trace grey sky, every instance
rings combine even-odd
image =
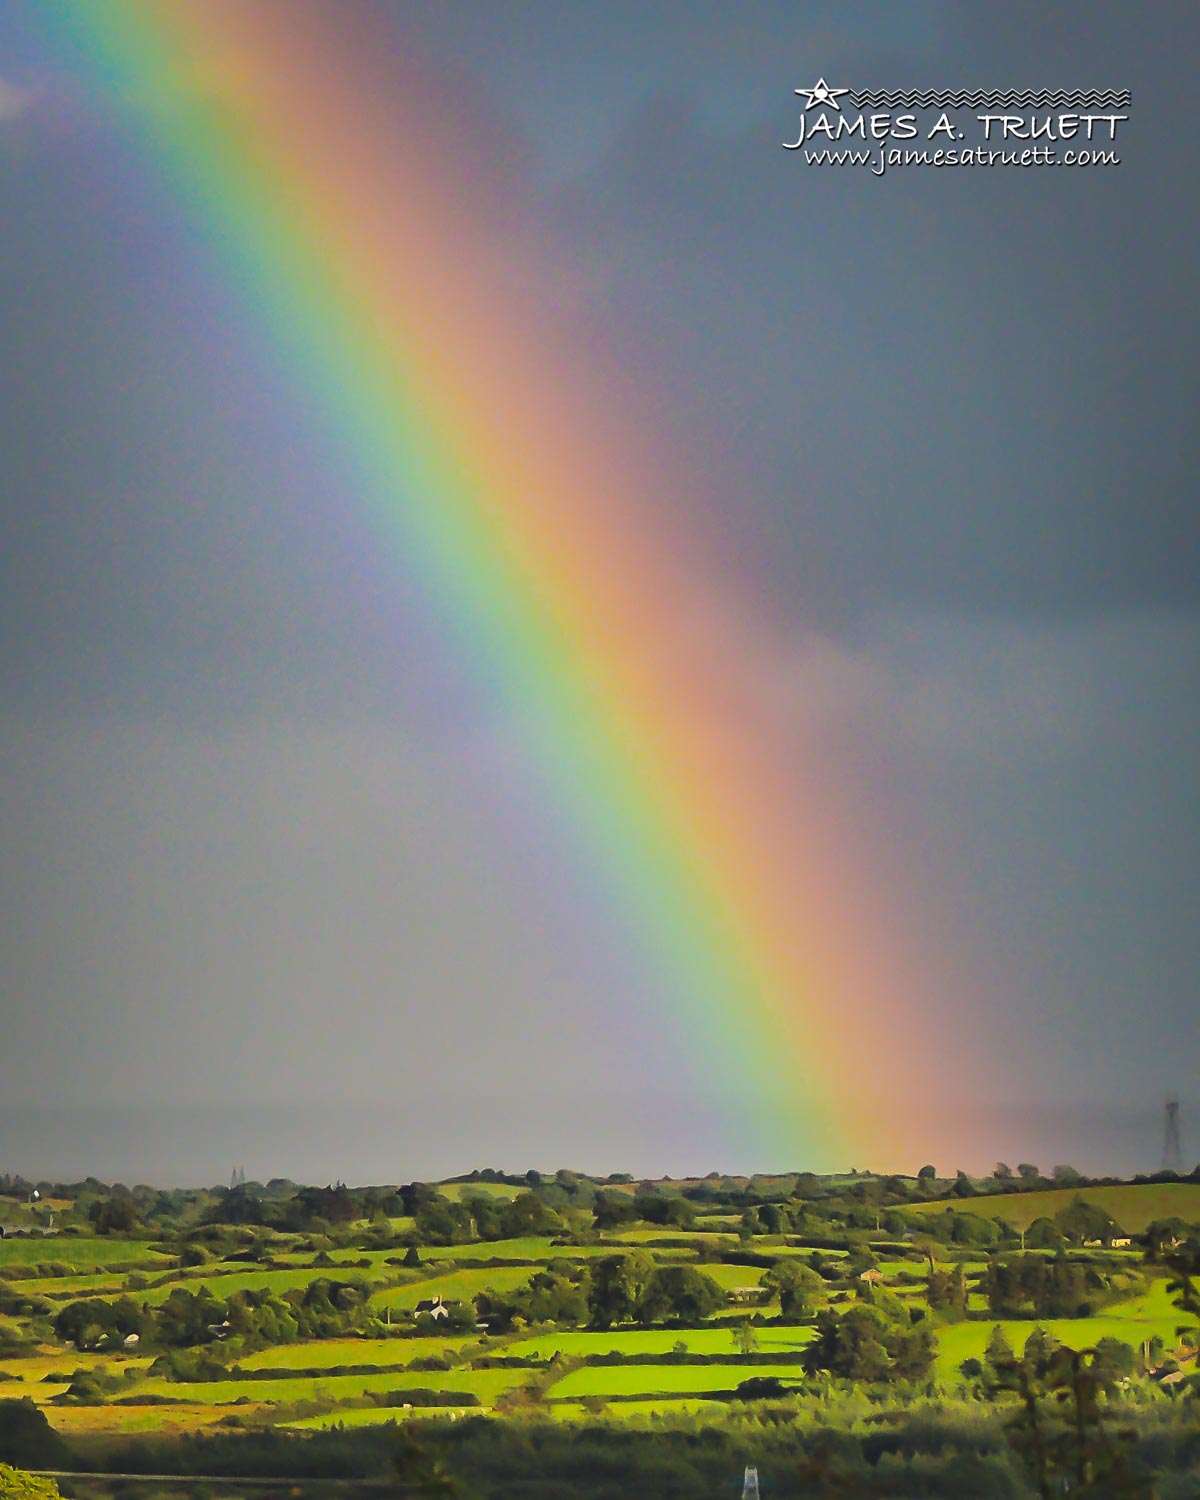
[[[562,267],[555,315],[606,331],[597,353],[645,393],[664,454],[685,454],[697,486],[647,497],[700,551],[715,620],[744,633],[756,681],[809,755],[856,768],[867,814],[877,807],[883,877],[903,886],[910,855],[921,861],[914,942],[963,967],[963,1029],[1000,1051],[1011,1086],[938,1144],[981,1169],[998,1156],[1128,1169],[1157,1166],[1157,1110],[1167,1089],[1183,1093],[1186,1149],[1197,1043],[1198,543],[1194,147],[1190,78],[1200,17],[1194,5],[468,5],[384,5],[440,62],[449,94],[490,124],[478,151],[510,155],[515,184]],[[487,1164],[645,1171],[809,1165],[722,1158],[721,1106],[693,1095],[674,1029],[620,953],[513,750],[511,726],[478,706],[458,660],[359,511],[329,503],[330,476],[353,480],[327,419],[162,196],[147,192],[132,152],[41,32],[36,5],[0,3],[0,813],[1,1170],[217,1181],[238,1157],[252,1174],[392,1179]],[[1117,168],[1051,171],[810,169],[781,148],[817,75],[863,87],[1129,87],[1134,98]]]

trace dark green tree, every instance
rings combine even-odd
[[[504,1237],[511,1238],[560,1234],[566,1227],[559,1215],[531,1193],[522,1193],[501,1209],[501,1225]]]
[[[928,1277],[927,1299],[931,1308],[949,1320],[957,1320],[966,1317],[968,1305],[968,1289],[963,1266],[959,1264],[951,1269],[935,1269]]]
[[[1097,1240],[1106,1245],[1114,1238],[1124,1235],[1122,1229],[1104,1209],[1077,1196],[1070,1205],[1055,1216],[1054,1223],[1064,1238],[1078,1245],[1090,1240]]]
[[[761,1284],[770,1296],[779,1298],[782,1315],[786,1317],[808,1318],[827,1301],[828,1294],[825,1283],[817,1272],[792,1257],[780,1259],[764,1273]]]
[[[591,1327],[605,1329],[634,1318],[640,1293],[653,1267],[651,1259],[641,1251],[602,1257],[592,1264],[588,1300],[589,1320]]]
[[[602,1231],[635,1221],[637,1217],[632,1197],[628,1194],[615,1192],[599,1192],[596,1197],[594,1207],[594,1224],[596,1229]]]
[[[396,1437],[392,1453],[392,1467],[396,1478],[405,1493],[419,1495],[434,1500],[459,1500],[463,1493],[440,1459],[418,1441],[410,1425],[400,1430]]]
[[[641,1322],[679,1321],[700,1321],[726,1304],[726,1297],[720,1286],[709,1275],[688,1264],[665,1264],[655,1267],[648,1278],[637,1301],[637,1315]]]
[[[985,1348],[983,1362],[985,1371],[993,1388],[1003,1388],[1016,1362],[1015,1352],[1003,1328],[995,1324]]]
[[[115,1195],[93,1202],[89,1210],[89,1217],[97,1233],[103,1235],[111,1233],[129,1233],[138,1226],[137,1207],[131,1195]]]
[[[824,1370],[848,1381],[877,1382],[891,1379],[910,1380],[925,1378],[932,1366],[936,1351],[931,1330],[925,1325],[914,1326],[905,1322],[890,1322],[878,1308],[859,1303],[840,1316],[829,1309],[818,1314],[816,1339],[804,1350],[803,1363],[809,1371]]]
[[[1021,1358],[999,1359],[992,1368],[996,1386],[1016,1393],[1020,1406],[1009,1424],[1010,1440],[1025,1464],[1041,1500],[1067,1493],[1081,1500],[1133,1500],[1151,1493],[1146,1475],[1135,1472],[1124,1447],[1113,1440],[1104,1423],[1104,1408],[1117,1383],[1113,1360],[1096,1349],[1074,1350],[1061,1345],[1040,1329],[1031,1334]]]
[[[72,1467],[71,1457],[66,1444],[50,1424],[43,1412],[29,1397],[18,1400],[0,1400],[0,1463],[36,1469],[66,1469]]]

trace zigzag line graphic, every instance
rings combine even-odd
[[[855,107],[959,108],[988,106],[1014,108],[1118,108],[1131,106],[1130,90],[1044,90],[987,90],[965,91],[941,90],[849,91],[848,98]]]

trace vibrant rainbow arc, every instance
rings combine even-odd
[[[774,748],[738,719],[737,659],[718,648],[701,660],[664,621],[686,609],[690,580],[668,565],[669,539],[651,534],[619,453],[597,449],[595,398],[545,332],[524,322],[520,294],[504,299],[472,214],[472,165],[439,149],[437,100],[416,66],[398,65],[412,87],[398,106],[410,129],[394,130],[396,61],[386,77],[376,52],[356,51],[348,70],[337,5],[249,5],[223,0],[125,0],[61,8],[70,41],[143,122],[139,138],[235,280],[337,420],[386,540],[469,652],[482,683],[523,727],[531,764],[613,894],[625,925],[674,999],[679,1042],[703,1086],[715,1088],[730,1059],[754,1064],[729,1146],[795,1166],[846,1160],[881,1148],[863,1099],[901,1059],[882,1042],[872,1062],[851,1017],[881,1017],[888,1001],[849,991],[836,950],[854,943],[854,915],[843,912],[831,937],[822,874],[838,862],[833,837],[812,813],[812,845],[797,851],[794,825],[778,813],[796,794]]]

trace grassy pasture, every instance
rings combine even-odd
[[[761,1281],[765,1268],[716,1263],[699,1265],[697,1269],[712,1279],[725,1291],[741,1287],[758,1286]]]
[[[634,1246],[656,1247],[659,1242],[668,1242],[662,1247],[669,1252],[673,1242],[684,1240],[693,1242],[697,1246],[715,1243],[718,1238],[730,1239],[728,1235],[720,1235],[716,1231],[699,1229],[680,1229],[645,1224],[618,1231],[610,1231],[606,1237],[613,1242]],[[736,1238],[731,1242],[736,1244]]]
[[[499,1293],[509,1292],[525,1285],[536,1269],[526,1266],[502,1266],[449,1271],[444,1275],[438,1275],[410,1284],[377,1291],[371,1299],[372,1310],[378,1312],[386,1308],[409,1311],[420,1301],[440,1295],[447,1301],[465,1300],[489,1289]]]
[[[909,1206],[903,1211],[918,1223],[922,1216],[944,1212],[946,1208],[987,1218],[1004,1218],[1017,1229],[1026,1228],[1038,1217],[1052,1218],[1079,1197],[1102,1208],[1129,1234],[1140,1234],[1154,1220],[1176,1216],[1188,1222],[1200,1222],[1200,1183],[1158,1183],[1057,1189],[1035,1192],[990,1195],[962,1200],[944,1200]]]
[[[128,1289],[126,1283],[119,1273],[103,1271],[60,1277],[43,1277],[23,1278],[15,1285],[23,1293],[35,1294],[56,1301],[67,1301],[90,1297],[109,1296],[118,1297]]]
[[[850,1251],[843,1249],[821,1249],[817,1251],[814,1247],[801,1244],[772,1244],[770,1248],[770,1254],[781,1256],[788,1255],[801,1257],[807,1259],[817,1252],[827,1260],[834,1260],[848,1257]]]
[[[465,1197],[487,1197],[503,1201],[511,1201],[520,1194],[528,1190],[525,1186],[477,1181],[472,1182],[436,1184],[437,1189],[444,1197],[453,1201],[460,1201]]]
[[[327,1430],[333,1428],[359,1428],[402,1423],[406,1425],[412,1420],[425,1417],[446,1419],[449,1415],[481,1415],[481,1408],[474,1407],[419,1406],[408,1408],[343,1408],[330,1413],[276,1424],[280,1428],[291,1430]]]
[[[729,1408],[724,1402],[684,1396],[680,1397],[667,1397],[657,1400],[638,1400],[613,1402],[605,1407],[603,1421],[607,1423],[618,1421],[645,1420],[668,1413],[683,1413],[716,1417],[728,1413]],[[595,1423],[598,1418],[579,1402],[564,1400],[554,1402],[549,1409],[552,1416],[557,1420],[574,1422]]]
[[[550,1397],[576,1398],[593,1395],[628,1395],[689,1394],[720,1390],[734,1390],[743,1381],[756,1377],[777,1375],[790,1379],[787,1367],[771,1367],[731,1362],[727,1364],[699,1365],[665,1365],[593,1366],[572,1371],[550,1388]]]
[[[895,1259],[879,1260],[878,1268],[884,1277],[890,1279],[906,1274],[926,1277],[928,1270],[928,1264],[924,1257],[909,1259]],[[969,1270],[964,1264],[964,1269],[970,1274]]]
[[[65,1394],[69,1387],[68,1382],[64,1381],[56,1383],[37,1383],[27,1387],[17,1385],[0,1387],[0,1399],[15,1398],[31,1400],[34,1404],[47,1410],[53,1410],[48,1405],[54,1397]],[[133,1394],[131,1386],[129,1394]]]
[[[162,1433],[181,1436],[216,1426],[229,1415],[229,1407],[200,1402],[177,1406],[71,1406],[44,1408],[45,1414],[53,1427],[65,1437],[110,1434]],[[256,1405],[244,1405],[237,1408],[239,1415],[249,1417],[264,1410]]]
[[[266,1289],[277,1294],[296,1288],[306,1287],[318,1279],[346,1280],[359,1275],[372,1283],[383,1279],[379,1270],[359,1270],[351,1268],[314,1268],[310,1266],[284,1270],[246,1269],[240,1267],[225,1274],[208,1274],[196,1277],[183,1277],[136,1294],[137,1299],[152,1305],[163,1302],[177,1289],[184,1289],[196,1294],[204,1287],[217,1299],[224,1300],[240,1291]],[[386,1268],[389,1273],[400,1268]]]
[[[484,1404],[490,1404],[501,1392],[528,1379],[529,1371],[517,1368],[493,1370],[411,1371],[390,1371],[369,1375],[316,1375],[266,1380],[234,1379],[206,1382],[176,1382],[160,1379],[144,1380],[132,1394],[165,1396],[207,1405],[228,1405],[247,1400],[263,1405],[278,1405],[317,1400],[344,1401],[366,1394],[408,1389],[441,1387],[474,1392]]]
[[[1110,1307],[1088,1319],[995,1320],[954,1324],[939,1328],[937,1334],[939,1349],[936,1368],[939,1379],[956,1379],[960,1363],[967,1358],[981,1358],[994,1325],[1000,1324],[1018,1355],[1030,1335],[1038,1326],[1050,1332],[1062,1343],[1074,1348],[1085,1348],[1106,1337],[1113,1337],[1137,1349],[1146,1340],[1159,1336],[1169,1351],[1177,1345],[1176,1329],[1188,1322],[1172,1304],[1165,1278],[1153,1282],[1145,1295]]]
[[[699,1329],[622,1329],[603,1332],[565,1331],[525,1339],[506,1345],[505,1353],[548,1360],[557,1350],[571,1358],[614,1352],[627,1355],[667,1354],[682,1340],[690,1353],[709,1355],[731,1354],[734,1348],[733,1327],[714,1327]],[[799,1351],[812,1339],[812,1329],[802,1326],[771,1326],[756,1327],[760,1350],[765,1353]]]
[[[366,1268],[356,1265],[360,1261],[369,1261],[372,1269],[386,1267],[389,1258],[394,1259],[404,1254],[404,1248],[374,1249],[338,1250],[328,1257],[333,1265],[326,1267],[313,1267],[314,1255],[311,1250],[288,1250],[272,1253],[271,1260],[276,1266],[291,1267],[312,1267],[315,1274],[333,1275],[339,1272],[357,1272],[367,1274]],[[224,1266],[245,1268],[245,1262],[225,1262],[217,1263]]]
[[[88,1271],[116,1264],[128,1264],[165,1269],[171,1265],[173,1258],[154,1249],[149,1241],[125,1240],[100,1237],[72,1237],[55,1235],[47,1238],[20,1239],[0,1238],[0,1265],[55,1263],[65,1264],[79,1271]]]
[[[375,1339],[348,1338],[319,1340],[273,1346],[242,1357],[236,1363],[245,1370],[286,1369],[300,1371],[316,1371],[349,1365],[403,1366],[418,1358],[451,1355],[467,1344],[478,1342],[474,1333],[430,1337]]]
[[[614,1253],[613,1247],[597,1245],[554,1245],[549,1237],[525,1237],[497,1241],[445,1246],[420,1247],[421,1261],[453,1260],[459,1262],[495,1259],[502,1260],[547,1262],[556,1259],[587,1259]]]
[[[41,1350],[31,1355],[0,1359],[0,1369],[27,1384],[42,1383],[51,1375],[61,1375],[65,1384],[66,1378],[77,1369],[92,1369],[104,1365],[111,1373],[118,1374],[127,1369],[145,1369],[152,1361],[151,1356],[128,1356],[123,1352],[107,1354],[69,1349]],[[6,1394],[26,1394],[15,1390],[15,1382],[5,1381],[0,1384],[0,1399]]]

